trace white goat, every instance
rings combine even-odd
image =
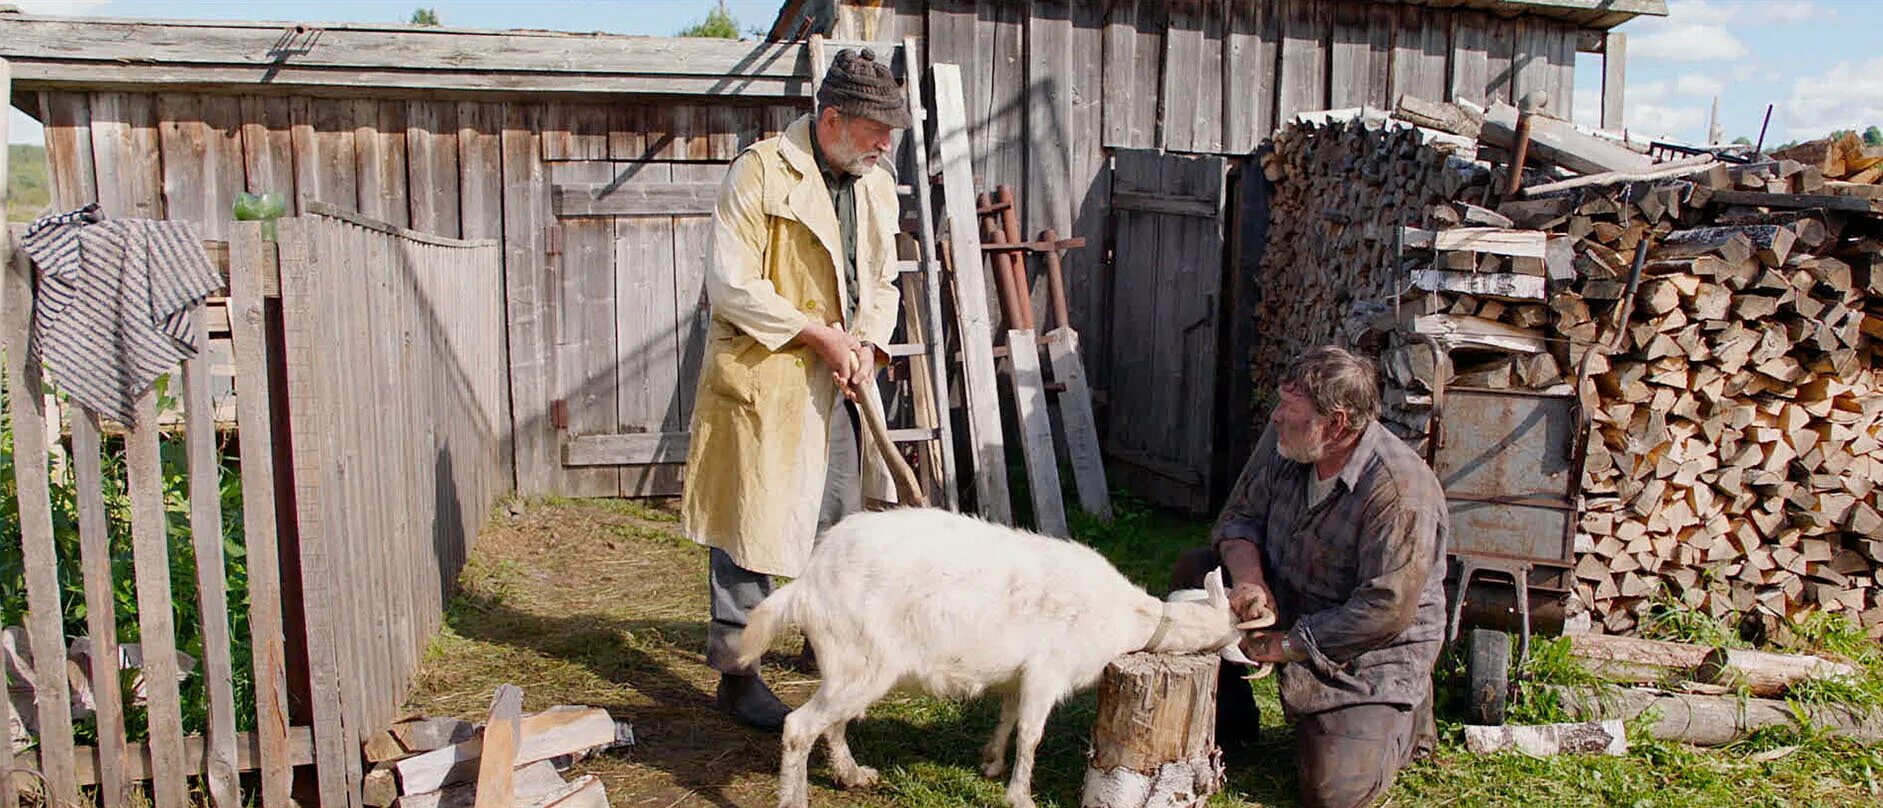
[[[845,740],[845,726],[890,690],[899,688],[959,699],[990,691],[1004,695],[998,728],[983,750],[983,774],[998,778],[1004,769],[1007,745],[1017,726],[1019,738],[1006,802],[1016,808],[1031,808],[1030,784],[1035,752],[1050,710],[1064,697],[1095,682],[1109,661],[1137,650],[1180,653],[1217,651],[1238,636],[1218,572],[1210,575],[1207,602],[1167,604],[1145,593],[1089,547],[934,509],[910,508],[852,515],[830,528],[820,540],[802,576],[774,592],[752,612],[740,646],[744,663],[756,662],[783,627],[799,625],[815,650],[823,682],[811,701],[788,716],[783,729],[779,806],[807,808],[807,760],[818,735],[826,738],[833,774],[845,789],[875,784],[878,773],[855,762]]]

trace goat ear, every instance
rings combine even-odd
[[[1215,607],[1228,608],[1228,599],[1223,581],[1223,574],[1220,567],[1213,569],[1207,573],[1204,579],[1204,586],[1210,604]]]

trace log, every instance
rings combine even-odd
[[[1393,117],[1424,127],[1462,136],[1476,140],[1480,136],[1483,115],[1475,114],[1457,105],[1439,101],[1430,101],[1409,95],[1402,95],[1394,112]]]
[[[1487,754],[1512,749],[1534,757],[1545,757],[1561,754],[1596,753],[1614,756],[1626,756],[1628,748],[1623,721],[1611,719],[1603,721],[1522,726],[1511,725],[1497,726],[1469,725],[1465,727],[1466,748],[1474,754]]]
[[[1083,784],[1082,808],[1200,808],[1223,786],[1224,774],[1221,752],[1215,742],[1215,699],[1220,659],[1214,654],[1171,655],[1139,653],[1123,656],[1107,666],[1100,683],[1091,753]]]
[[[1778,700],[1714,695],[1679,694],[1631,688],[1607,688],[1598,693],[1582,689],[1545,685],[1568,714],[1580,720],[1637,720],[1652,709],[1659,718],[1647,729],[1652,737],[1703,746],[1721,746],[1746,738],[1757,729],[1768,726],[1797,726],[1798,715],[1790,703]],[[1832,735],[1868,742],[1883,741],[1883,714],[1867,715],[1851,708],[1810,706],[1800,708],[1815,726],[1823,727]]]
[[[1718,648],[1708,653],[1695,671],[1696,680],[1707,683],[1734,685],[1743,684],[1754,696],[1773,697],[1782,695],[1795,683],[1814,678],[1855,676],[1858,672],[1850,665],[1814,656],[1773,653],[1753,650]]]
[[[1662,681],[1670,677],[1689,678],[1705,659],[1709,649],[1701,646],[1602,634],[1570,634],[1569,641],[1571,656],[1583,661],[1592,672],[1614,681],[1648,683]]]

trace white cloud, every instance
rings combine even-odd
[[[12,0],[12,4],[18,6],[22,13],[34,15],[82,16],[100,14],[111,0]]]
[[[1759,2],[1734,4],[1734,12],[1744,12],[1744,18],[1749,22],[1764,24],[1797,24],[1834,16],[1830,10],[1822,8],[1810,0],[1760,0]]]
[[[1717,79],[1707,75],[1698,73],[1690,73],[1681,76],[1676,80],[1675,92],[1684,96],[1710,98],[1723,92],[1726,87]]]
[[[1883,119],[1883,83],[1875,80],[1876,75],[1883,74],[1883,57],[1873,57],[1860,64],[1850,61],[1840,62],[1821,75],[1795,77],[1789,98],[1780,104],[1776,115],[1790,136],[1796,138],[1818,137],[1840,128],[1863,128]]]
[[[1723,26],[1712,24],[1686,24],[1661,27],[1637,39],[1632,38],[1628,45],[1630,57],[1671,61],[1717,61],[1743,58],[1751,53],[1746,45]]]
[[[1572,120],[1578,124],[1591,127],[1596,127],[1600,126],[1601,108],[1601,91],[1597,89],[1580,87],[1575,89],[1572,101]]]
[[[1685,140],[1698,140],[1703,138],[1710,99],[1694,99],[1678,86],[1679,82],[1652,81],[1637,84],[1631,83],[1627,89],[1625,116],[1627,127],[1631,134],[1649,138],[1661,137]]]

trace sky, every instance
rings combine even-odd
[[[1719,98],[1723,137],[1757,139],[1767,105],[1774,105],[1767,143],[1814,138],[1836,129],[1883,125],[1883,56],[1876,44],[1883,27],[1883,0],[1670,0],[1668,18],[1639,18],[1620,28],[1629,35],[1625,118],[1631,135],[1696,143],[1706,140],[1710,105]],[[533,28],[667,36],[705,17],[715,0],[539,0],[529,3],[482,0],[418,0],[411,2],[244,0],[1,0],[33,13],[188,19],[234,19],[321,22],[404,22],[421,5],[434,8],[446,25],[479,28]],[[1578,121],[1594,125],[1599,118],[1601,56],[1579,55],[1573,114]],[[780,0],[728,0],[727,5],[743,28],[770,26]],[[39,126],[12,109],[9,141],[40,143]]]

